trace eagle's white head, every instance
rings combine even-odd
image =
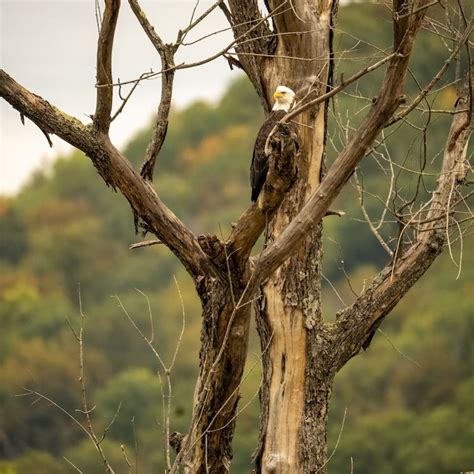
[[[272,109],[274,111],[279,110],[283,110],[288,113],[295,99],[295,92],[291,89],[285,86],[281,85],[277,87],[273,96],[275,101],[274,105]]]

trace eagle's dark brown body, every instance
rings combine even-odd
[[[250,171],[251,191],[251,201],[255,203],[264,184],[268,170],[268,158],[265,152],[265,146],[267,138],[278,121],[279,121],[288,113],[284,110],[274,110],[276,111],[271,111],[259,130],[255,143]]]

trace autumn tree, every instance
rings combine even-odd
[[[125,85],[113,77],[112,53],[121,0],[106,0],[100,27],[97,51],[96,111],[87,125],[24,88],[2,70],[0,74],[0,95],[25,117],[34,122],[46,135],[55,134],[86,154],[106,184],[124,195],[132,208],[137,231],[153,234],[176,255],[193,279],[203,307],[199,377],[196,383],[191,424],[186,434],[172,433],[169,440],[176,452],[174,463],[168,462],[168,472],[228,472],[232,457],[232,440],[238,411],[239,389],[246,359],[250,319],[254,307],[262,351],[263,381],[260,395],[261,407],[260,441],[255,453],[256,472],[295,473],[326,472],[328,460],[326,437],[329,402],[335,375],[350,359],[369,346],[375,331],[392,309],[425,272],[450,241],[451,228],[462,230],[460,206],[467,202],[461,190],[468,174],[467,147],[471,130],[472,94],[469,43],[472,20],[463,4],[423,0],[394,0],[392,5],[386,4],[394,34],[390,49],[375,48],[378,57],[351,76],[337,75],[333,41],[337,22],[338,0],[268,0],[263,14],[256,0],[218,0],[178,32],[175,43],[165,44],[136,0],[127,2],[161,59],[162,71],[145,73],[129,82],[130,92],[113,112],[113,93]],[[267,142],[270,170],[258,202],[250,205],[233,226],[227,239],[209,234],[197,236],[163,203],[153,185],[155,165],[166,137],[175,76],[181,69],[196,67],[222,56],[230,66],[244,71],[258,94],[265,112],[270,112],[274,88],[282,83],[297,92],[297,104],[273,130]],[[357,171],[361,160],[380,152],[386,132],[393,133],[421,107],[455,60],[458,97],[451,111],[452,121],[432,189],[408,197],[398,188],[392,162],[388,159],[390,190],[384,206],[392,213],[397,233],[393,240],[386,239],[380,225],[374,225],[363,204],[364,188]],[[353,174],[366,221],[388,255],[386,267],[333,319],[323,317],[321,306],[322,219]],[[123,111],[137,84],[158,75],[161,79],[161,95],[153,125],[153,131],[140,172],[136,171],[108,137],[113,118]],[[377,70],[385,72],[376,96],[369,98],[363,119],[354,127],[340,123],[343,139],[335,161],[327,164],[329,104],[359,80]],[[220,10],[233,30],[235,40],[214,54],[197,62],[176,64],[175,55],[190,31],[210,14]],[[404,89],[417,36],[422,28],[445,39],[447,60],[428,84],[419,85],[419,94],[408,101]],[[427,15],[435,8],[443,10],[444,23]],[[256,245],[263,232],[265,244],[261,252]]]

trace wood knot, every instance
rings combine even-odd
[[[216,235],[210,234],[202,234],[198,236],[198,242],[202,250],[214,261],[225,261],[225,257],[224,244],[220,241]]]
[[[179,432],[174,432],[170,435],[169,440],[169,445],[173,448],[177,455],[181,450],[185,436],[185,435]]]

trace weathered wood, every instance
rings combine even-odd
[[[118,18],[120,7],[120,0],[105,0],[105,8],[98,42],[96,67],[97,81],[96,108],[95,114],[93,118],[94,124],[99,131],[103,133],[108,133],[111,121],[111,113],[113,100],[112,73],[112,55],[115,30]]]
[[[151,185],[141,178],[128,161],[112,144],[107,136],[96,131],[93,127],[84,125],[78,120],[64,113],[45,100],[27,90],[15,81],[2,70],[0,70],[0,95],[17,110],[47,132],[57,135],[64,140],[84,152],[90,159],[106,183],[122,193],[140,218],[143,228],[157,236],[181,261],[190,274],[196,279],[206,274],[213,274],[215,269],[200,247],[196,237],[162,202]]]
[[[306,472],[306,466],[315,466],[317,458],[325,459],[325,443],[311,443],[315,438],[313,429],[309,438],[303,429],[309,399],[305,379],[314,384],[312,372],[317,370],[313,363],[313,350],[308,344],[309,339],[320,333],[321,314],[320,307],[321,228],[317,227],[305,237],[304,242],[273,274],[267,273],[257,311],[257,321],[263,352],[264,381],[260,399],[262,407],[260,445],[256,453],[257,471],[262,472],[289,473]],[[262,74],[269,91],[281,83],[307,95],[305,101],[324,94],[330,89],[330,25],[333,6],[332,2],[317,2],[314,8],[307,8],[304,1],[295,1],[290,9],[273,17],[278,40],[274,59],[266,61]],[[320,183],[321,167],[324,151],[326,127],[326,105],[321,103],[308,109],[297,117],[301,145],[297,179],[269,224],[267,244],[270,248],[284,230],[297,215],[312,192]],[[301,27],[303,21],[311,32],[296,38],[295,34]],[[270,11],[278,10],[285,2],[269,1]],[[311,427],[322,426],[321,433],[325,439],[326,412],[321,422]],[[297,58],[321,58],[317,61],[303,61]],[[254,260],[256,268],[260,268],[258,255]]]
[[[259,9],[257,0],[228,0],[231,13],[231,24],[233,28],[235,38],[242,38],[243,40],[236,45],[235,49],[239,55],[239,62],[247,75],[253,84],[262,102],[263,108],[267,114],[271,109],[273,91],[263,79],[261,74],[267,57],[274,53],[276,42],[276,37],[270,29],[267,22],[264,21]],[[258,23],[260,24],[255,28]]]
[[[224,278],[207,278],[202,281],[199,292],[203,306],[203,323],[201,335],[200,371],[195,390],[193,414],[189,432],[182,441],[179,462],[172,472],[179,472],[179,465],[184,465],[186,473],[209,473],[223,474],[228,472],[232,458],[232,441],[235,425],[237,405],[240,397],[240,385],[247,355],[248,338],[251,306],[247,304],[243,305],[240,299],[245,287],[242,276],[235,273],[233,268],[231,281]]]
[[[443,161],[439,176],[437,187],[433,194],[431,205],[416,242],[404,252],[396,262],[390,262],[374,279],[372,283],[356,300],[352,305],[339,313],[330,343],[333,348],[333,366],[338,371],[346,362],[363,348],[367,348],[373,333],[383,320],[408,291],[426,272],[443,249],[446,239],[446,227],[432,224],[444,222],[449,218],[452,196],[463,182],[459,178],[459,170],[464,168],[467,161],[466,156],[469,139],[472,132],[471,119],[472,111],[467,110],[469,102],[466,90],[457,102],[456,110],[460,113],[454,114],[443,156]]]

